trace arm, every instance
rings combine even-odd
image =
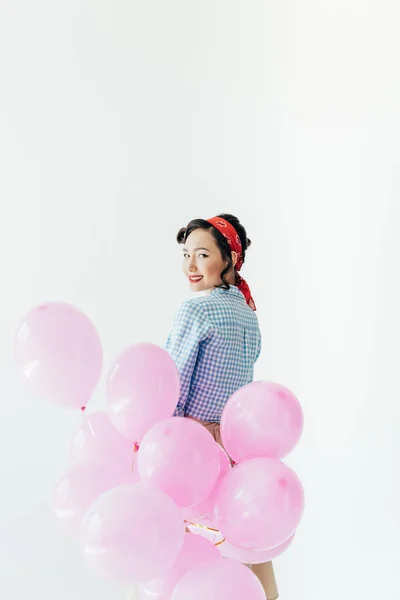
[[[180,374],[181,384],[180,397],[175,411],[173,416],[184,416],[185,406],[189,397],[190,388],[193,372],[196,364],[199,348],[199,344],[207,338],[210,332],[210,325],[203,307],[198,303],[192,300],[183,304],[175,317],[174,323],[166,344],[165,348],[175,362]]]

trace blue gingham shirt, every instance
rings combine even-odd
[[[229,290],[214,288],[209,294],[189,299],[184,302],[175,317],[173,327],[166,344],[166,349],[175,362],[180,373],[181,383],[180,397],[174,415],[179,416],[190,416],[209,422],[219,422],[223,408],[231,395],[241,387],[253,380],[254,365],[260,353],[261,347],[261,336],[256,314],[247,304],[243,295],[236,286],[231,286]]]

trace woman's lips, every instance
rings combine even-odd
[[[189,276],[189,279],[191,283],[197,283],[203,279],[203,276]]]

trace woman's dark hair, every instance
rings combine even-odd
[[[228,242],[224,236],[210,223],[203,219],[194,219],[188,223],[187,227],[181,228],[178,233],[176,239],[179,244],[184,244],[191,233],[197,229],[209,230],[215,239],[218,247],[221,253],[222,258],[227,261],[227,265],[221,274],[222,284],[215,287],[220,287],[228,290],[231,287],[226,279],[226,276],[232,268],[233,264],[231,254],[231,250]],[[247,248],[251,245],[251,241],[248,237],[245,229],[238,219],[238,218],[232,215],[226,213],[217,215],[230,223],[234,227],[240,238],[242,246],[242,255],[244,263]]]

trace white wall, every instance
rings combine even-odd
[[[398,26],[400,11],[395,0],[242,2],[234,0],[146,0],[1,1],[0,10],[1,109],[0,114],[0,249],[1,265],[0,322],[0,469],[0,596],[9,599],[75,600],[124,598],[124,590],[97,579],[81,562],[76,548],[53,525],[49,507],[53,486],[66,465],[68,444],[79,417],[36,402],[22,392],[12,364],[12,338],[20,316],[38,302],[56,298],[76,303],[94,320],[104,343],[107,365],[125,343],[142,340],[163,344],[174,311],[187,290],[180,272],[180,249],[174,244],[175,231],[192,217],[208,217],[220,211],[237,213],[253,241],[245,271],[257,302],[265,342],[256,377],[280,381],[297,393],[305,408],[306,428],[302,441],[288,462],[297,470],[306,488],[307,510],[293,547],[275,563],[282,600],[332,600],[338,598],[397,598],[400,593],[399,515],[400,386],[395,374],[400,353],[399,284],[400,98]],[[99,386],[91,408],[103,407],[103,386]]]

